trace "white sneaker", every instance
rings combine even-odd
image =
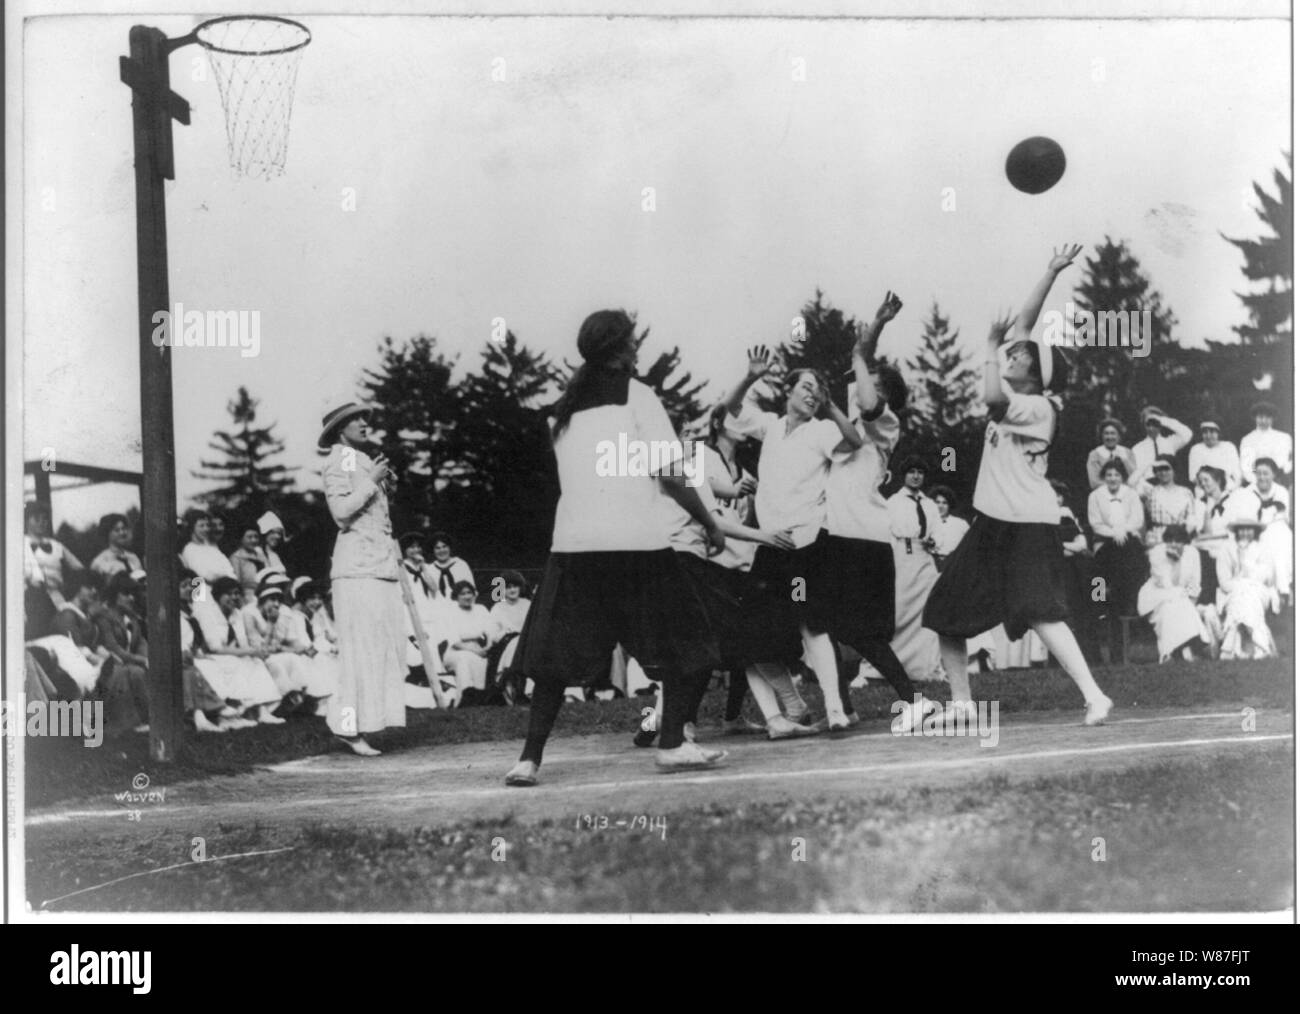
[[[369,757],[380,756],[382,752],[372,747],[362,736],[346,737],[336,735],[335,739],[347,746],[354,754],[361,756]]]
[[[505,785],[515,787],[531,787],[536,785],[538,781],[538,765],[531,761],[520,761],[508,772],[505,778]]]
[[[766,723],[767,738],[774,741],[784,739],[815,735],[823,731],[817,725],[805,726],[783,715],[778,715]]]
[[[691,742],[684,742],[680,747],[668,750],[658,749],[655,763],[660,772],[669,773],[679,771],[711,768],[720,760],[726,756],[726,751],[716,750],[706,750]]]
[[[261,709],[257,717],[258,724],[273,725],[285,724],[286,720],[278,717],[272,714],[269,705]]]
[[[840,708],[833,711],[828,710],[826,717],[827,730],[832,733],[846,731],[852,726],[846,714]]]
[[[1088,726],[1096,726],[1104,723],[1113,707],[1113,702],[1109,697],[1103,696],[1100,700],[1088,702],[1083,725]]]
[[[945,726],[953,726],[961,719],[967,729],[975,727],[978,721],[978,711],[975,702],[970,700],[950,701],[942,706],[943,716],[943,722]]]

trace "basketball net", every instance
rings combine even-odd
[[[207,22],[196,29],[197,40],[207,51],[216,78],[226,120],[229,163],[237,176],[272,178],[283,174],[297,73],[303,49],[312,40],[308,29],[294,21],[267,17],[229,17]]]

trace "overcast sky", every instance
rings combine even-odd
[[[192,105],[192,125],[175,127],[176,182],[168,184],[171,294],[188,308],[260,310],[261,354],[179,348],[173,358],[181,499],[203,487],[189,476],[238,385],[247,386],[277,426],[305,486],[318,486],[314,446],[322,413],[349,398],[380,337],[429,333],[472,368],[497,316],[530,345],[572,360],[577,327],[588,311],[613,306],[635,310],[652,332],[649,354],[679,343],[689,368],[717,397],[742,369],[747,344],[779,341],[817,285],[845,311],[868,316],[889,287],[906,303],[881,346],[885,355],[907,355],[934,298],[974,348],[996,308],[1021,301],[1058,242],[1126,238],[1178,317],[1181,340],[1226,339],[1242,320],[1240,255],[1218,235],[1257,235],[1249,184],[1268,180],[1289,143],[1289,27],[1281,21],[976,22],[358,17],[308,16],[314,39],[301,62],[286,175],[272,182],[231,179],[218,89],[197,46],[172,55],[172,84]],[[67,460],[138,469],[139,405],[130,94],[117,75],[130,24],[141,20],[182,36],[200,18],[44,17],[25,26],[25,458],[51,446]],[[1034,133],[1057,138],[1069,158],[1064,180],[1035,198],[1012,190],[1002,172],[1008,148]],[[55,497],[56,515],[79,523],[134,502],[134,491],[116,487]],[[1055,295],[1066,298],[1079,269],[1066,273]],[[642,210],[645,187],[654,187],[655,210]],[[944,188],[953,188],[956,209],[944,210]]]

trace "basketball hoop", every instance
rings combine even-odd
[[[217,82],[225,116],[230,165],[237,176],[258,176],[268,179],[283,174],[297,73],[303,49],[312,41],[310,31],[303,25],[285,18],[257,16],[225,16],[202,23],[192,35],[207,51]]]

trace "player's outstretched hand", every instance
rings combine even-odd
[[[1049,264],[1049,270],[1058,273],[1071,264],[1075,258],[1082,251],[1082,244],[1066,244],[1058,250],[1054,248],[1053,256]]]
[[[876,320],[883,324],[895,318],[902,307],[902,301],[891,291],[887,291],[886,297],[876,312]]]
[[[764,375],[768,372],[772,356],[770,349],[762,345],[757,345],[748,350],[748,377],[755,379]]]
[[[1010,310],[1002,310],[991,325],[988,337],[988,343],[992,346],[1000,346],[1008,331],[1016,319],[1015,314]]]

